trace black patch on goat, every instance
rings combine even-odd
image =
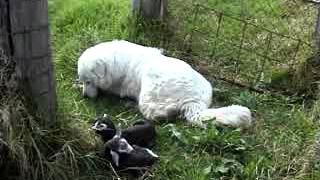
[[[132,146],[123,138],[122,138],[115,136],[114,138],[106,143],[106,148],[110,149],[111,151],[110,152],[112,156],[113,162],[113,164],[117,166],[116,167],[120,169],[124,169],[130,167],[149,167],[153,165],[159,158],[159,157],[150,150],[136,145],[132,145]]]
[[[155,145],[156,137],[156,132],[154,124],[151,121],[147,120],[143,120],[141,121],[137,121],[137,122],[132,125],[134,126],[128,127],[128,128],[121,131],[121,137],[125,138],[128,142],[129,144],[141,146],[142,147],[151,148]]]

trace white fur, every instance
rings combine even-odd
[[[235,127],[246,127],[246,128],[250,126],[252,122],[252,119],[250,110],[246,107],[241,106],[237,105],[232,105],[230,106],[213,109],[208,109],[201,112],[200,115],[201,116],[203,121],[207,120],[211,120],[213,116],[214,117],[216,122],[221,125],[225,125]]]
[[[111,42],[102,43],[88,49],[80,57],[78,63],[78,70],[79,80],[84,82],[83,94],[90,97],[95,98],[98,92],[97,88],[114,93],[122,97],[126,96],[131,97],[137,100],[141,113],[148,119],[168,118],[173,115],[179,115],[186,119],[189,123],[201,124],[202,120],[212,119],[216,118],[216,121],[220,124],[238,127],[247,126],[251,124],[251,113],[248,108],[240,106],[233,106],[216,109],[208,109],[211,103],[212,91],[212,86],[205,78],[193,69],[186,62],[170,57],[164,56],[159,49],[139,45],[122,40],[120,41],[115,40]]]

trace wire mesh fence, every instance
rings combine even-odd
[[[217,10],[204,5],[196,4],[192,10],[185,11],[192,12],[183,26],[185,28],[183,33],[184,41],[183,46],[190,48],[191,59],[198,61],[205,62],[206,66],[210,67],[210,75],[230,81],[238,82],[249,87],[258,87],[270,83],[273,75],[279,70],[285,69],[287,71],[291,71],[297,66],[313,55],[315,48],[310,41],[284,34],[264,26],[249,18],[240,17],[234,14]]]

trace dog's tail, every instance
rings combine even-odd
[[[202,126],[204,125],[203,122],[211,120],[215,121],[216,124],[220,126],[226,126],[243,128],[247,128],[251,126],[253,119],[251,113],[251,111],[246,107],[238,105],[233,105],[224,107],[216,108],[209,108],[209,109],[204,105],[202,105],[198,103],[186,103],[182,108],[182,114],[187,121],[193,124],[196,124]]]

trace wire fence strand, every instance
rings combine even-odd
[[[240,16],[229,13],[220,11],[197,3],[191,11],[195,13],[188,23],[197,24],[194,28],[186,32],[185,37],[189,37],[191,48],[193,46],[192,55],[195,60],[200,59],[213,67],[216,76],[229,81],[239,82],[244,84],[249,87],[256,87],[261,85],[270,83],[272,78],[274,68],[286,68],[290,71],[299,63],[312,56],[315,51],[314,45],[297,37],[295,37],[269,29],[261,24],[254,23],[251,19],[239,17]],[[205,21],[208,25],[202,25]]]

